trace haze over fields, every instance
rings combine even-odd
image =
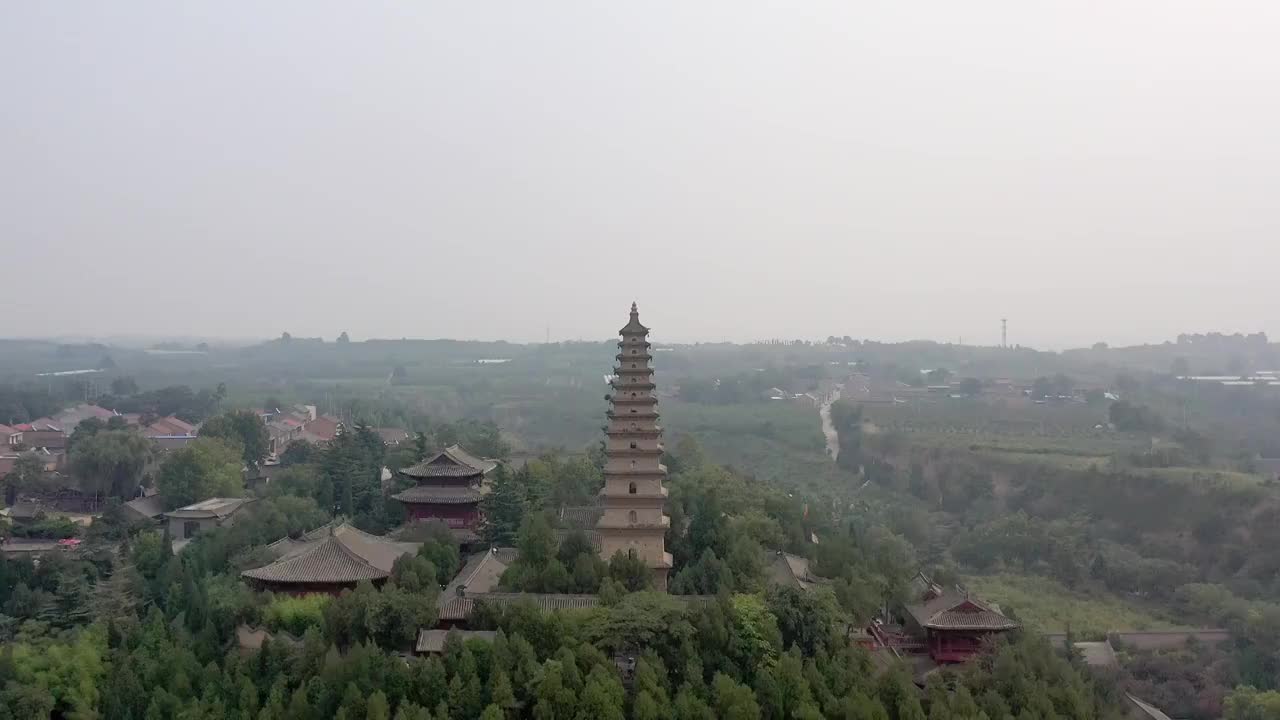
[[[1276,186],[1280,7],[1262,2],[1145,2],[1122,3],[805,3],[523,4],[496,9],[476,4],[283,2],[249,6],[148,2],[102,4],[12,3],[0,11],[0,61],[7,94],[0,125],[0,224],[6,280],[2,336],[147,334],[245,338],[278,336],[429,337],[529,340],[607,337],[627,303],[638,298],[660,341],[817,337],[928,338],[996,345],[1001,317],[1011,317],[1009,341],[1049,348],[1160,341],[1185,331],[1276,332]]]

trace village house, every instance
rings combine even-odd
[[[410,435],[407,431],[399,428],[380,427],[374,429],[387,447],[394,447],[409,439]]]
[[[154,421],[141,430],[142,435],[150,440],[154,446],[160,450],[175,450],[186,446],[197,438],[197,427],[174,416],[168,416]]]
[[[236,514],[252,500],[243,498],[211,498],[165,513],[168,524],[168,531],[176,553],[197,535],[219,527],[228,526],[236,522]]]
[[[153,493],[122,503],[121,508],[125,518],[131,522],[151,522],[156,523],[160,522],[164,515],[164,504],[163,499],[159,494]]]
[[[38,449],[61,450],[66,448],[67,440],[67,434],[63,429],[47,419],[41,419],[34,422],[14,425],[8,433],[8,445],[12,447],[18,447],[30,449]]]
[[[92,404],[82,403],[58,413],[49,420],[69,434],[83,421],[90,418],[95,418],[104,422],[120,414],[114,411]]]

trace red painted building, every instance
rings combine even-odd
[[[437,520],[447,525],[462,542],[473,542],[479,537],[475,534],[481,520],[480,501],[487,490],[484,486],[484,476],[496,466],[495,462],[476,458],[454,444],[423,463],[399,471],[402,476],[415,482],[414,486],[392,496],[405,504],[407,517],[412,521]]]
[[[1019,628],[1019,624],[1001,613],[997,607],[983,603],[959,586],[944,587],[934,583],[920,573],[913,581],[916,601],[906,605],[905,631],[924,643],[929,656],[937,663],[953,663],[967,661],[980,652],[993,636]]]

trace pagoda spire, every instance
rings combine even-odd
[[[633,302],[628,324],[620,330],[619,351],[611,385],[610,408],[607,414],[605,484],[601,492],[603,512],[597,525],[601,555],[607,561],[616,553],[633,554],[645,561],[652,571],[655,588],[665,591],[672,558],[665,550],[664,537],[671,520],[664,512],[667,493],[664,483],[668,469],[660,463],[663,450],[653,375],[651,346],[647,339],[649,329],[640,323],[637,305]]]

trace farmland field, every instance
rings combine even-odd
[[[1111,630],[1149,630],[1181,627],[1135,604],[1129,603],[1114,595],[1096,595],[1079,593],[1054,580],[1045,577],[1010,574],[969,576],[964,579],[965,585],[983,600],[999,604],[1004,609],[1013,609],[1021,621],[1031,628],[1041,632],[1064,632],[1068,627],[1082,639],[1099,637]]]

